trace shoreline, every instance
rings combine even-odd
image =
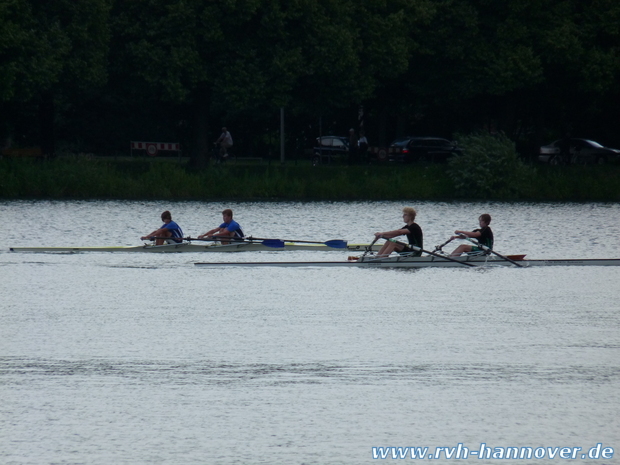
[[[170,200],[213,200],[217,199],[279,201],[349,201],[410,199],[444,201],[486,200],[501,201],[535,201],[620,202],[620,164],[567,166],[530,165],[529,176],[517,183],[510,180],[499,180],[495,195],[482,197],[459,192],[447,174],[447,164],[383,165],[331,165],[312,167],[307,160],[292,160],[286,164],[240,159],[198,171],[175,159],[143,159],[120,160],[75,156],[49,160],[8,158],[0,159],[0,199],[59,199]]]

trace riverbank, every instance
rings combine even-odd
[[[465,193],[459,193],[446,173],[447,165],[373,165],[355,166],[337,165],[313,167],[303,162],[285,165],[238,161],[220,165],[213,165],[203,171],[195,171],[186,165],[172,160],[164,162],[145,159],[111,160],[76,157],[51,160],[0,159],[0,198],[9,199],[27,198],[64,199],[168,199],[187,200],[210,199],[267,200],[377,200],[400,199],[444,200],[476,197]],[[529,171],[528,178],[512,189],[502,189],[500,195],[492,200],[561,201],[620,201],[620,164],[601,166],[558,166],[535,165]]]

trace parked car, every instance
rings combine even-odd
[[[592,163],[603,164],[611,161],[620,160],[620,150],[606,147],[594,141],[586,139],[569,138],[570,155],[568,160],[561,154],[561,148],[562,140],[557,140],[547,145],[540,147],[538,159],[541,162],[553,165],[570,163],[575,164],[585,164]]]
[[[313,148],[312,161],[312,165],[315,166],[325,163],[331,163],[335,161],[346,161],[349,155],[349,145],[348,138],[339,136],[323,136],[316,139],[315,147]]]
[[[380,162],[395,161],[394,153],[402,151],[403,144],[406,145],[408,141],[414,137],[412,136],[406,136],[404,137],[400,137],[396,139],[387,147],[373,146],[369,147],[367,151],[368,157],[370,161],[375,160]]]
[[[462,154],[462,150],[457,145],[457,144],[446,139],[434,137],[418,137],[408,136],[398,138],[393,141],[388,148],[372,147],[369,150],[377,160],[407,163],[423,161],[438,162],[444,161],[453,154]]]

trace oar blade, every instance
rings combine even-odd
[[[323,243],[325,244],[325,245],[331,248],[343,249],[347,248],[348,243],[346,242],[348,241],[340,240],[329,240]]]
[[[283,248],[286,246],[285,245],[284,241],[277,239],[266,239],[261,242],[261,244],[267,247],[274,248]]]

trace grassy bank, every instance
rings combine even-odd
[[[246,164],[240,162],[210,166],[206,171],[198,172],[184,165],[140,159],[125,161],[96,160],[76,157],[52,160],[0,159],[0,197],[7,199],[27,198],[126,199],[232,199],[332,200],[437,199],[477,198],[466,193],[457,193],[454,183],[446,173],[446,165],[378,166],[331,166]],[[501,198],[490,196],[497,200],[568,201],[620,201],[620,165],[604,166],[533,167],[527,179],[514,189],[504,190]]]

